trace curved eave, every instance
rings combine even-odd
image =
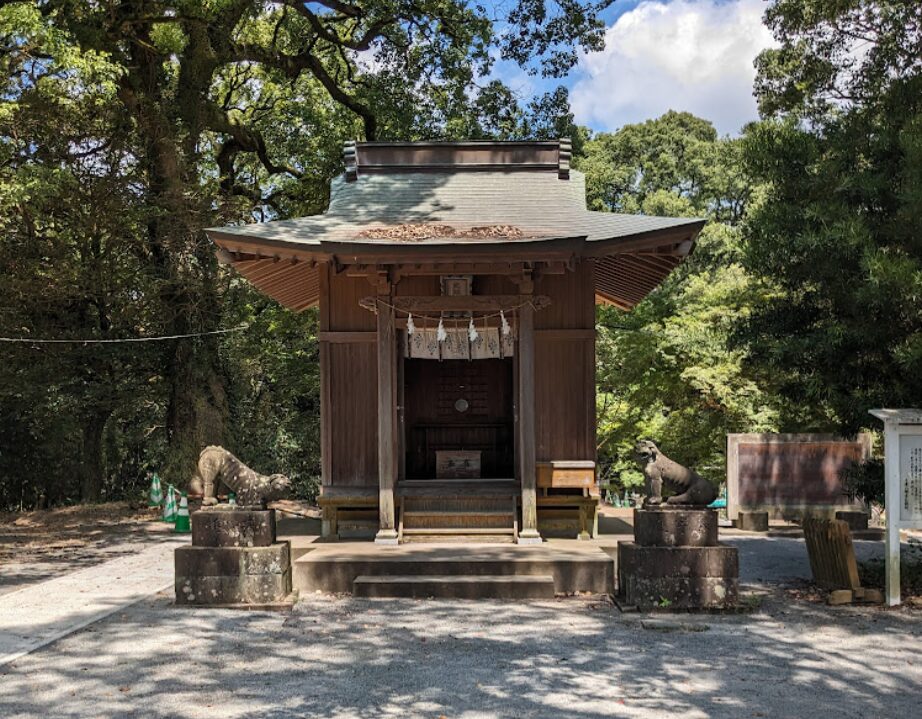
[[[219,254],[221,261],[230,265],[259,290],[298,313],[320,302],[320,269],[327,263],[338,265],[370,263],[393,264],[404,262],[444,262],[454,258],[465,263],[514,256],[517,261],[543,261],[589,259],[595,262],[595,294],[597,302],[628,310],[636,305],[663,281],[691,250],[704,221],[690,221],[677,226],[608,239],[587,241],[585,236],[535,238],[506,241],[484,241],[457,243],[447,240],[431,242],[329,242],[303,243],[208,230],[207,235],[220,247]]]

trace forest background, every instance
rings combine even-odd
[[[870,425],[869,407],[919,405],[922,395],[922,5],[912,0],[773,0],[763,18],[777,42],[756,60],[759,121],[721,137],[707,119],[676,111],[605,134],[574,125],[566,88],[523,98],[489,73],[496,60],[510,61],[543,78],[564,77],[581,53],[602,48],[606,2],[521,0],[495,7],[452,1],[74,0],[0,1],[0,55],[4,84],[0,110],[0,338],[0,357],[0,509],[137,497],[150,469],[174,484],[184,484],[203,445],[223,444],[257,469],[289,473],[303,499],[316,495],[319,470],[319,379],[316,311],[292,314],[219,265],[201,228],[323,212],[346,139],[411,140],[573,138],[576,167],[586,174],[590,209],[708,218],[693,255],[632,312],[598,309],[598,445],[603,475],[627,487],[639,480],[630,449],[637,438],[652,437],[671,455],[719,482],[724,474],[726,432],[829,431],[850,434]],[[166,335],[197,335],[165,341],[43,344],[37,340],[125,340]]]

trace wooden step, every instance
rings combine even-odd
[[[403,516],[408,517],[435,516],[440,517],[451,516],[466,517],[470,516],[474,517],[497,516],[501,516],[508,517],[514,515],[511,510],[474,510],[470,511],[466,510],[408,510],[404,511]]]
[[[353,581],[353,593],[355,597],[448,598],[471,599],[552,599],[554,595],[554,578],[550,575],[395,575],[383,576],[361,575]]]
[[[426,528],[418,527],[410,528],[404,527],[403,533],[410,535],[490,535],[511,535],[514,531],[512,527],[494,527],[490,528],[480,527],[442,527]]]
[[[418,535],[403,535],[400,540],[401,545],[420,544],[430,544],[437,543],[441,545],[453,544],[464,545],[473,545],[477,544],[486,545],[497,545],[501,544],[516,545],[516,537],[512,534],[492,534],[476,535],[468,534],[446,535],[436,535],[420,534]]]

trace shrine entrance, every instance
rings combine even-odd
[[[514,428],[513,400],[514,390],[512,357],[486,359],[433,361],[428,359],[403,359],[403,432],[405,462],[401,478],[411,480],[511,479],[515,477]]]

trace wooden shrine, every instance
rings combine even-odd
[[[590,536],[597,503],[595,401],[595,304],[604,302],[629,310],[649,292],[689,253],[703,221],[587,211],[583,174],[570,169],[569,141],[547,142],[349,143],[345,149],[345,172],[332,183],[329,210],[320,216],[206,230],[222,259],[263,292],[296,312],[318,306],[320,331],[323,534],[342,537],[372,516],[378,543],[430,538],[507,539],[530,544],[574,518],[573,531]]]

